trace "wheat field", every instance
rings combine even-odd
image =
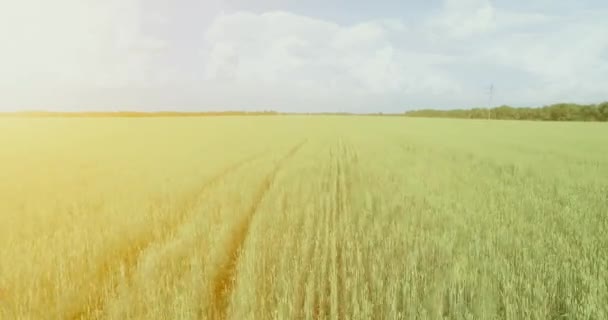
[[[608,319],[608,126],[600,123],[550,123],[468,120],[415,119],[396,117],[297,116],[233,117],[185,118],[0,118],[0,319],[576,319]]]

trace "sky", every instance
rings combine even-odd
[[[396,112],[424,108],[446,109],[494,106],[506,104],[514,106],[539,106],[559,102],[595,103],[608,100],[608,8],[606,0],[437,0],[423,1],[403,0],[365,1],[343,0],[58,0],[0,0],[0,110],[109,111],[123,110],[146,111],[274,110],[290,112]]]

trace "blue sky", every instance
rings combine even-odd
[[[17,0],[0,2],[0,110],[46,109],[54,110],[181,110],[272,109],[286,111],[398,112],[414,108],[452,108],[487,106],[489,85],[495,84],[494,105],[534,106],[564,101],[591,103],[608,100],[608,11],[605,1],[543,0],[521,1],[459,0],[404,1],[290,0],[87,0]]]

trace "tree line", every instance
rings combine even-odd
[[[538,108],[518,108],[505,105],[493,108],[477,108],[469,109],[439,110],[425,109],[405,112],[405,116],[418,117],[439,117],[452,118],[475,119],[523,120],[550,121],[608,121],[608,102],[596,104],[588,104],[588,105],[569,103],[561,103],[549,105]]]
[[[310,113],[288,113],[271,110],[257,111],[218,111],[196,112],[165,111],[153,112],[121,111],[115,112],[63,112],[39,111],[0,112],[0,117],[14,116],[19,117],[193,117],[216,116],[242,116],[293,115],[335,115],[344,116],[348,115],[391,116],[427,117],[450,118],[477,119],[522,120],[551,121],[608,121],[608,101],[597,104],[587,104],[561,103],[549,105],[538,108],[518,108],[505,105],[493,108],[481,108],[442,110],[426,109],[410,111],[403,113],[381,113],[358,114],[342,112]]]

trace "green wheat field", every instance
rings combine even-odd
[[[583,123],[425,119],[398,117],[302,115],[298,116],[151,118],[0,118],[0,319],[487,319],[608,319],[608,126],[604,123]]]

